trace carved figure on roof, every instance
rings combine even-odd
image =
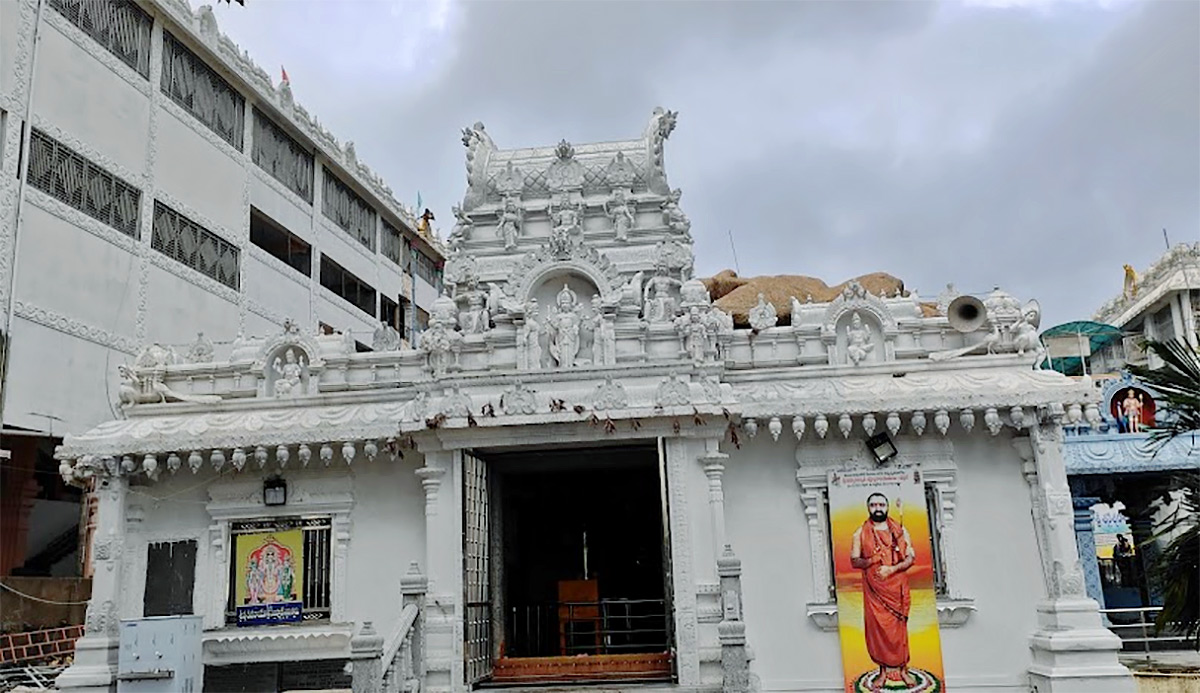
[[[672,322],[676,316],[676,303],[674,291],[682,288],[683,282],[668,275],[667,265],[661,262],[656,265],[655,275],[648,280],[645,286],[643,297],[643,305],[646,319],[652,323]]]
[[[663,222],[671,232],[679,234],[690,239],[690,221],[679,205],[682,189],[676,188],[670,192],[666,201],[662,202],[662,210]]]
[[[625,190],[616,187],[612,192],[604,207],[606,213],[612,221],[617,241],[628,242],[628,233],[636,225],[636,218],[631,208],[631,204],[627,198]]]
[[[625,155],[623,151],[618,151],[615,157],[608,165],[605,170],[605,177],[607,184],[613,188],[618,188],[627,189],[633,186],[636,176],[636,172],[632,163]]]
[[[600,294],[593,295],[591,304],[594,310],[591,320],[594,334],[593,353],[593,361],[600,365],[616,365],[616,342],[615,327],[611,318],[605,316],[602,308]]]
[[[490,328],[490,316],[484,302],[484,296],[480,291],[470,292],[467,298],[467,309],[459,313],[459,324],[464,334],[482,334]]]
[[[583,211],[578,203],[571,203],[566,197],[551,201],[548,210],[551,218],[554,231],[561,233],[573,235],[582,232],[582,221]]]
[[[1124,274],[1124,278],[1123,295],[1126,300],[1131,300],[1137,297],[1138,289],[1138,279],[1137,274],[1133,267],[1128,264],[1123,264]]]
[[[452,293],[457,291],[457,286],[465,286],[472,291],[478,282],[477,263],[474,255],[464,253],[461,247],[452,253],[446,262],[443,277],[445,285],[452,289]]]
[[[373,333],[373,340],[372,347],[374,351],[380,352],[395,351],[399,349],[401,344],[401,334],[389,324],[380,324]]]
[[[869,328],[864,324],[860,314],[856,310],[852,315],[850,323],[846,328],[847,355],[852,363],[856,366],[866,359],[875,347],[873,336]]]
[[[456,219],[456,222],[447,240],[447,247],[451,250],[457,250],[465,240],[469,240],[471,236],[474,226],[473,222],[462,208],[457,205],[453,205],[451,209]]]
[[[462,334],[455,330],[456,321],[456,309],[454,301],[446,296],[441,296],[434,303],[428,328],[421,335],[417,349],[427,357],[427,366],[435,378],[444,375],[456,362],[458,353],[461,348]]]
[[[580,331],[582,319],[576,293],[564,283],[563,290],[557,295],[555,308],[547,318],[546,328],[550,338],[549,349],[551,356],[559,368],[571,368],[576,364],[580,348]]]
[[[540,369],[542,365],[542,360],[540,312],[537,299],[532,297],[526,305],[524,323],[522,330],[522,338],[524,342],[525,354],[525,367],[530,370]]]
[[[277,376],[273,384],[273,393],[275,397],[283,397],[292,396],[298,393],[304,366],[304,360],[302,356],[298,358],[293,348],[288,348],[283,359],[276,357],[273,363],[272,367]]]
[[[792,327],[800,327],[802,320],[802,305],[798,299],[794,296],[790,296],[790,302],[791,306],[790,313],[790,321]]]
[[[766,300],[763,293],[758,293],[758,303],[750,309],[748,317],[752,329],[756,331],[761,331],[775,326],[778,321],[778,317],[775,306]]]
[[[196,341],[188,348],[187,361],[194,363],[207,363],[212,362],[214,353],[213,343],[205,337],[203,332],[198,332]]]
[[[494,147],[494,144],[486,131],[483,123],[478,121],[471,126],[462,130],[463,135],[462,140],[464,146],[469,148],[474,144],[487,144]]]
[[[518,238],[523,227],[523,212],[521,207],[514,196],[505,196],[498,218],[497,235],[504,239],[504,246],[507,251],[516,248]]]
[[[1031,300],[1025,305],[1021,316],[1010,328],[1014,346],[1017,351],[1018,355],[1023,355],[1027,350],[1039,354],[1045,350],[1039,338],[1037,332],[1040,325],[1040,304],[1035,300]]]
[[[682,243],[676,238],[670,238],[657,244],[655,250],[655,263],[664,265],[670,272],[677,272],[682,279],[690,278],[694,262],[694,256],[690,246]]]
[[[651,124],[658,137],[664,140],[668,138],[675,128],[678,112],[674,111],[666,110],[660,107],[656,107],[653,112]]]
[[[582,164],[575,157],[575,148],[564,139],[556,146],[555,151],[556,160],[550,166],[546,175],[547,186],[553,191],[559,191],[582,187],[584,172]]]
[[[199,22],[199,32],[203,39],[207,42],[215,41],[219,35],[219,31],[217,21],[213,9],[211,5],[203,5],[194,12]]]
[[[519,197],[524,188],[524,175],[522,171],[514,166],[513,162],[510,160],[506,162],[504,170],[496,176],[495,186],[498,193],[503,196],[507,196],[514,195]]]
[[[685,351],[695,364],[699,365],[705,361],[713,346],[713,341],[699,306],[692,305],[686,314],[677,318],[675,322],[676,328],[682,338]]]

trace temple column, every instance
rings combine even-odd
[[[1037,629],[1031,638],[1033,662],[1029,670],[1033,686],[1041,693],[1132,693],[1135,683],[1128,670],[1118,662],[1121,640],[1103,625],[1096,601],[1088,596],[1074,529],[1074,513],[1062,452],[1062,409],[1053,406],[1046,421],[1033,420],[1027,438],[1014,439],[1014,444],[1026,464],[1026,477],[1030,484],[1035,523],[1047,586],[1047,597],[1037,605]]]
[[[1073,497],[1074,513],[1074,528],[1077,548],[1080,556],[1087,594],[1102,607],[1105,603],[1103,593],[1094,533],[1092,507],[1101,501],[1096,497]]]
[[[96,493],[98,498],[96,534],[93,549],[94,565],[91,596],[85,621],[85,634],[76,642],[74,661],[56,680],[56,687],[97,693],[115,691],[119,644],[119,606],[124,585],[122,567],[128,483],[113,463],[106,465],[111,473],[96,480]]]
[[[719,440],[711,439],[706,442],[706,449],[699,459],[708,480],[709,505],[713,539],[713,555],[720,556],[725,545],[725,517],[723,487],[722,481],[725,468],[724,464],[728,459],[728,455],[719,451]]]
[[[461,452],[439,449],[422,450],[426,464],[415,471],[425,491],[426,544],[426,568],[427,590],[424,600],[423,618],[425,623],[426,675],[423,688],[452,691],[464,690],[463,616],[459,606],[463,602],[462,571],[462,523],[460,499]]]

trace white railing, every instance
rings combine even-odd
[[[1170,624],[1159,633],[1155,621],[1157,614],[1164,609],[1160,606],[1146,607],[1118,608],[1103,609],[1099,611],[1109,619],[1108,628],[1118,635],[1125,645],[1134,645],[1135,649],[1141,649],[1148,659],[1152,651],[1187,649],[1193,649],[1190,643],[1191,639],[1172,628]],[[1157,642],[1157,647],[1151,647]]]
[[[403,608],[398,624],[385,641],[382,654],[384,670],[381,690],[385,693],[419,693],[422,668],[419,634],[419,622],[420,610],[418,606],[410,603]]]

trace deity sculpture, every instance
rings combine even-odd
[[[388,324],[380,324],[373,333],[373,340],[372,347],[374,351],[394,351],[400,349],[401,339],[399,332]]]
[[[1142,423],[1142,409],[1143,403],[1140,396],[1136,395],[1132,388],[1127,390],[1127,394],[1121,405],[1121,412],[1124,418],[1125,428],[1126,432],[1135,433],[1140,431]]]
[[[671,322],[675,318],[676,308],[676,303],[673,290],[682,287],[682,282],[668,275],[667,267],[659,263],[656,268],[656,274],[647,281],[643,294],[643,302],[646,319],[653,323]]]
[[[566,199],[556,202],[552,201],[548,209],[552,222],[553,231],[557,234],[569,237],[571,235],[582,232],[582,213],[578,205],[572,205]]]
[[[605,202],[604,209],[612,221],[617,240],[623,242],[628,240],[628,233],[636,225],[636,220],[630,204],[623,189],[617,188],[612,191],[610,198]]]
[[[662,206],[662,214],[663,222],[671,232],[679,234],[685,237],[690,237],[690,221],[679,205],[682,192],[680,188],[671,191],[667,199]]]
[[[790,297],[791,311],[791,326],[796,327],[800,326],[802,319],[802,305],[798,299],[794,296]]]
[[[753,330],[759,331],[773,327],[778,323],[778,316],[775,306],[766,300],[764,294],[758,293],[758,303],[749,310],[749,321]]]
[[[688,308],[688,312],[676,320],[676,328],[682,338],[684,348],[689,357],[698,365],[703,363],[711,350],[712,342],[710,331],[699,306],[693,305]]]
[[[1010,326],[1010,333],[1018,355],[1023,355],[1027,350],[1036,353],[1040,353],[1045,350],[1037,334],[1037,330],[1040,323],[1040,306],[1034,301],[1030,301],[1024,308],[1020,318]]]
[[[456,223],[451,232],[447,240],[447,245],[451,250],[455,250],[461,246],[462,242],[470,238],[473,227],[473,222],[462,208],[457,205],[453,205],[451,210],[456,219]]]
[[[475,291],[468,295],[468,307],[458,315],[459,325],[463,334],[480,334],[486,332],[490,327],[490,316],[484,302],[484,298],[481,292]]]
[[[539,321],[539,306],[536,298],[531,298],[526,307],[522,336],[525,346],[526,367],[531,370],[542,368],[542,352],[540,340],[541,328]]]
[[[875,345],[869,328],[865,326],[857,310],[852,316],[850,325],[846,327],[847,354],[852,363],[857,366],[873,351]]]
[[[294,349],[288,348],[283,359],[276,357],[273,363],[273,369],[277,376],[274,382],[273,390],[275,397],[284,397],[293,394],[299,387],[303,370],[303,357],[297,358]]]
[[[195,363],[207,363],[212,362],[214,350],[212,342],[205,337],[203,332],[198,332],[196,341],[189,347],[188,356],[188,361]]]
[[[577,296],[565,283],[563,289],[557,296],[556,305],[547,319],[546,329],[550,336],[549,351],[559,368],[569,368],[575,366],[580,348],[580,330],[582,321]]]
[[[605,365],[612,365],[616,363],[616,344],[615,327],[612,321],[605,318],[601,305],[601,298],[597,293],[592,300],[593,314],[592,319],[594,336],[593,351],[593,359],[595,363]]]
[[[513,250],[517,244],[517,240],[523,225],[523,215],[521,207],[517,203],[515,197],[505,195],[502,207],[499,214],[497,232],[504,241],[505,250]]]
[[[442,295],[434,302],[428,327],[419,337],[418,350],[427,357],[428,366],[435,378],[444,375],[451,366],[457,364],[457,356],[462,344],[462,334],[455,330],[457,319],[454,300]]]

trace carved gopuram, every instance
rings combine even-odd
[[[873,291],[851,280],[828,301],[763,292],[740,328],[693,273],[692,227],[666,177],[663,151],[677,114],[658,108],[638,138],[505,151],[480,123],[464,130],[468,183],[449,242],[445,287],[415,348],[361,353],[341,337],[312,335],[294,325],[190,363],[183,346],[155,345],[124,371],[123,418],[67,439],[58,452],[65,478],[101,488],[96,577],[86,635],[60,687],[113,690],[119,621],[162,614],[160,592],[169,589],[174,612],[201,615],[206,684],[237,676],[297,677],[324,666],[354,690],[463,691],[485,684],[657,682],[649,691],[835,691],[887,683],[889,691],[1125,692],[1134,686],[1084,584],[1062,451],[1062,427],[1083,420],[1095,397],[1087,387],[1057,373],[1033,370],[1039,308],[1003,292],[924,303],[914,293]],[[839,500],[850,479],[886,479],[902,493],[862,491],[848,507]],[[162,546],[181,543],[191,548],[161,560]]]

